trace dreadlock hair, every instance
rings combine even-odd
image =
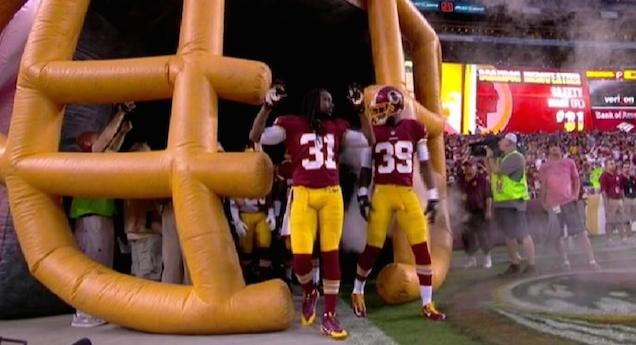
[[[320,121],[322,116],[320,109],[321,94],[323,91],[327,92],[327,90],[320,88],[313,88],[308,91],[303,98],[301,104],[301,113],[308,118],[312,131],[316,133],[321,134],[322,128]]]

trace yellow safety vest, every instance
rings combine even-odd
[[[526,170],[524,166],[522,179],[518,181],[511,179],[508,175],[491,174],[491,187],[494,201],[496,202],[530,200],[526,175]],[[514,154],[521,155],[518,151],[513,151],[502,158],[498,160],[499,163]]]

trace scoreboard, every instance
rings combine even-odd
[[[473,81],[474,89],[474,128],[482,132],[519,132],[523,133],[544,132],[567,132],[588,130],[592,128],[593,123],[590,111],[590,103],[586,81],[582,73],[571,71],[559,71],[531,68],[495,68],[491,66],[485,66],[473,65],[473,74],[468,78]]]
[[[586,72],[589,88],[593,117],[596,129],[605,130],[614,130],[618,129],[630,132],[636,128],[636,70],[591,70]]]

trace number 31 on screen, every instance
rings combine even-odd
[[[571,111],[559,110],[556,114],[556,119],[557,123],[563,123],[563,128],[564,126],[565,131],[569,132],[576,131],[574,130],[580,131],[584,130],[584,121],[585,115],[583,111],[576,111],[578,112]]]

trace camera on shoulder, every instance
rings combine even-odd
[[[486,150],[487,147],[491,149],[496,157],[500,156],[501,152],[499,149],[498,143],[501,137],[496,135],[491,135],[479,141],[469,144],[470,154],[475,157],[484,157],[487,155]]]

